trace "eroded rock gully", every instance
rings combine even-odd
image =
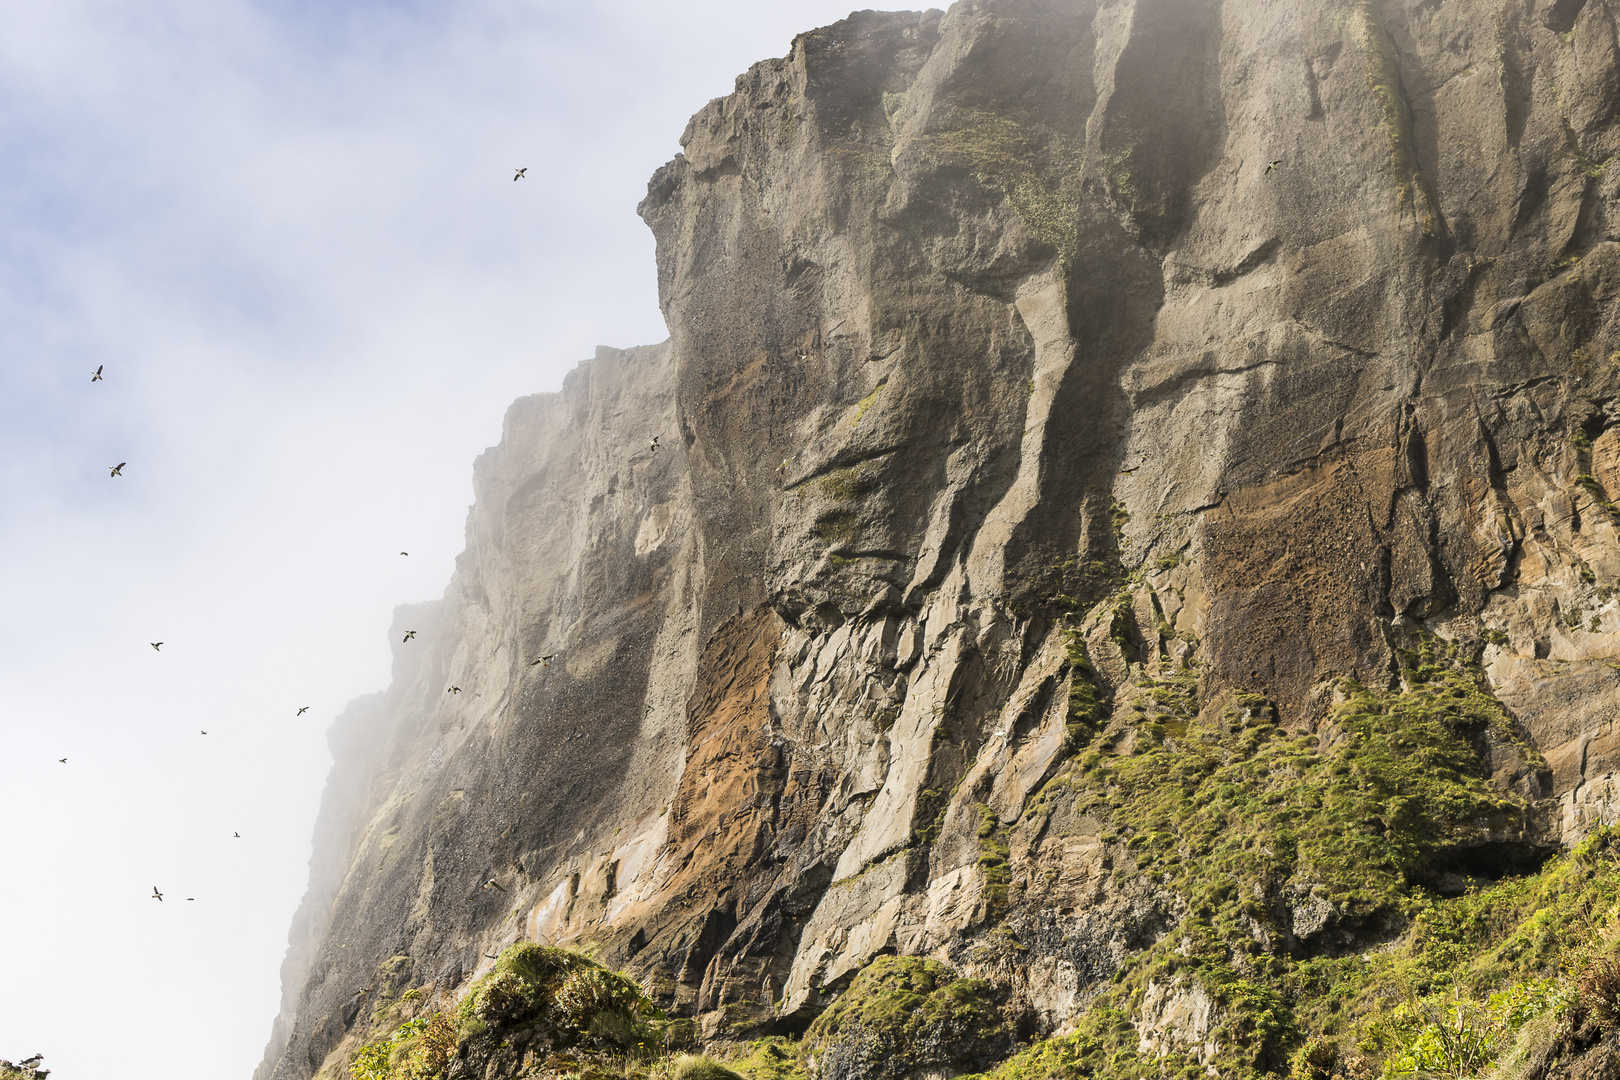
[[[1479,769],[1517,810],[1462,824],[1439,872],[1454,883],[1551,850],[1620,815],[1620,609],[1620,349],[1615,108],[1620,78],[1612,1],[964,0],[944,13],[860,14],[799,38],[698,113],[639,209],[655,235],[667,343],[598,354],[549,393],[513,404],[499,445],[478,460],[465,554],[443,599],[414,610],[387,694],[357,702],[333,729],[335,765],[261,1080],[305,1080],[353,1037],[377,973],[448,996],[514,939],[590,946],[714,1036],[802,1025],[878,954],[929,954],[1002,987],[1024,1034],[1064,1029],[1130,953],[1159,940],[1183,909],[1105,812],[1052,779],[1079,759],[1184,737],[1187,724],[1266,722],[1332,746],[1347,678],[1374,689],[1404,686],[1414,654],[1443,655],[1508,721],[1471,732]],[[1301,880],[1275,882],[1254,932],[1277,949],[1331,948],[1369,932]],[[1149,989],[1157,1012],[1204,1016],[1210,1003],[1170,985]],[[1143,1014],[1143,1047],[1166,1039]]]

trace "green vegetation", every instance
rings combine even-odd
[[[664,1056],[675,1041],[670,1035],[683,1021],[669,1022],[637,984],[576,952],[521,942],[504,951],[492,971],[474,981],[452,1014],[440,1011],[407,1019],[360,1047],[349,1060],[349,1073],[353,1080],[432,1080],[442,1075],[450,1063],[469,1051],[480,1059],[511,1047],[505,1036],[520,1029],[543,1035],[555,1058],[560,1053],[575,1065],[594,1055],[598,1069],[618,1063],[607,1071],[622,1076],[631,1064],[646,1065]],[[693,1075],[683,1080],[726,1080],[724,1076]]]
[[[984,892],[987,922],[998,922],[1006,911],[1011,874],[1009,863],[1010,848],[1001,835],[999,818],[987,804],[977,803],[975,807],[978,813],[979,821],[976,831],[980,852],[977,865],[985,880]]]
[[[1511,719],[1480,686],[1470,658],[1442,642],[1427,638],[1401,654],[1402,686],[1384,693],[1346,681],[1322,742],[1279,728],[1275,709],[1259,695],[1240,695],[1218,716],[1199,708],[1196,665],[1190,660],[1144,680],[1129,727],[1116,724],[1054,777],[1030,807],[1039,814],[1050,799],[1067,798],[1109,826],[1123,874],[1142,877],[1176,899],[1174,925],[1160,941],[1127,961],[1070,1035],[1037,1044],[995,1069],[995,1078],[1199,1076],[1210,1066],[1223,1078],[1285,1072],[1314,1077],[1344,1053],[1373,1061],[1428,1060],[1450,1034],[1438,972],[1459,969],[1477,949],[1446,950],[1437,943],[1439,921],[1474,900],[1443,900],[1426,888],[1436,870],[1524,811],[1522,799],[1497,789],[1482,774],[1479,740],[1519,744]],[[1140,1054],[1138,1020],[1149,984],[1199,986],[1216,1006],[1213,1062],[1171,1048],[1161,1057]],[[1468,1023],[1493,1023],[1495,1054],[1552,999],[1526,980],[1544,978],[1558,950],[1543,948],[1540,962],[1493,970],[1460,990],[1479,1002],[1462,1012]],[[1373,953],[1311,957],[1348,941],[1394,940],[1398,947]]]
[[[959,978],[949,967],[935,960],[920,957],[882,956],[862,970],[847,990],[812,1023],[805,1037],[805,1050],[819,1058],[824,1070],[829,1059],[842,1059],[854,1075],[876,1075],[871,1066],[884,1062],[883,1075],[897,1075],[917,1068],[979,1066],[1005,1054],[1012,1044],[991,988],[984,981]]]
[[[801,1043],[778,1036],[759,1040],[749,1045],[745,1055],[729,1062],[729,1066],[749,1080],[806,1080]]]
[[[875,402],[886,387],[886,381],[879,383],[868,395],[857,404],[854,415],[850,423],[851,429],[858,428],[864,416]]]
[[[455,1056],[458,1043],[456,1027],[453,1021],[441,1011],[427,1016],[406,1021],[383,1039],[369,1043],[359,1049],[351,1060],[349,1070],[354,1080],[428,1080],[440,1076]]]
[[[1086,745],[1101,728],[1108,718],[1108,708],[1097,682],[1096,673],[1079,630],[1072,627],[1066,631],[1065,652],[1071,680],[1065,717],[1065,749],[1071,753]]]
[[[746,1080],[742,1075],[709,1056],[687,1054],[679,1056],[669,1063],[667,1074],[668,1080]]]
[[[985,110],[957,108],[951,115],[948,129],[923,137],[925,150],[934,160],[969,171],[981,186],[1004,197],[1030,235],[1067,259],[1074,256],[1078,241],[1077,220],[1082,203],[1083,143]],[[1126,174],[1122,184],[1130,185]]]
[[[858,533],[860,521],[859,515],[849,509],[837,508],[817,516],[814,523],[817,533],[829,543],[840,544],[852,542]]]
[[[818,489],[829,498],[840,501],[849,502],[861,500],[877,488],[875,478],[868,474],[865,463],[831,472],[817,482]]]
[[[1390,167],[1396,177],[1398,194],[1402,201],[1410,199],[1424,211],[1426,231],[1435,228],[1429,193],[1413,150],[1411,114],[1401,88],[1399,57],[1392,41],[1379,23],[1375,7],[1371,0],[1362,0],[1356,5],[1353,29],[1364,58],[1368,83],[1382,113],[1381,126],[1388,142]]]

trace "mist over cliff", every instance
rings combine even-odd
[[[1136,1075],[1134,1068],[1277,1072],[1305,1039],[1336,1037],[1330,1010],[1293,973],[1405,941],[1422,910],[1536,870],[1617,816],[1620,533],[1620,247],[1616,241],[1619,56],[1609,0],[1349,4],[1315,0],[964,0],[943,13],[863,13],[803,36],[697,113],[639,209],[654,234],[668,342],[598,355],[507,414],[501,443],[477,460],[466,550],[442,601],[399,609],[393,685],[339,718],[310,882],[284,971],[285,1000],[257,1080],[341,1076],[359,1046],[418,1009],[451,1007],[517,941],[579,948],[632,979],[700,1044],[813,1033],[812,1069],[825,1079],[978,1071],[1052,1051],[1040,1075]],[[900,960],[923,957],[994,1002],[993,1018],[892,1043],[838,1011]],[[524,1035],[462,1053],[455,1067],[495,1078],[544,1065],[533,1024]]]

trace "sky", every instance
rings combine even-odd
[[[442,595],[462,545],[474,456],[498,441],[503,410],[517,396],[550,390],[599,344],[623,347],[662,341],[651,237],[633,211],[653,170],[674,155],[687,118],[755,61],[787,54],[793,34],[843,18],[849,1],[760,0],[0,0],[0,874],[0,1059],[43,1053],[55,1080],[248,1080],[278,1008],[288,927],[306,884],[311,832],[330,761],[324,732],[349,699],[387,686],[392,608]]]

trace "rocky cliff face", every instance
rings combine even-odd
[[[257,1080],[334,1075],[389,984],[448,1000],[513,940],[587,946],[713,1038],[803,1028],[881,954],[928,955],[994,986],[1017,1040],[1073,1029],[1111,984],[1168,950],[1207,966],[1145,981],[1132,1001],[1133,1052],[1213,1066],[1246,1039],[1267,1068],[1265,1036],[1232,1028],[1221,971],[1251,977],[1263,957],[1335,956],[1399,934],[1414,890],[1440,896],[1526,869],[1620,813],[1620,530],[1620,245],[1615,11],[1609,0],[1117,0],[963,0],[945,13],[861,14],[800,38],[697,114],[640,209],[655,234],[668,343],[598,356],[508,414],[501,444],[478,459],[467,549],[444,600],[400,613],[393,687],[340,719],[310,887],[284,971],[286,1002]]]

